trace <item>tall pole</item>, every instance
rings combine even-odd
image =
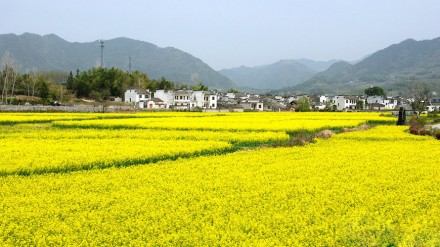
[[[103,54],[104,44],[104,40],[102,39],[99,41],[101,45],[100,44],[101,50],[101,67],[104,67]]]
[[[132,58],[133,57],[129,56],[129,73],[132,74]]]

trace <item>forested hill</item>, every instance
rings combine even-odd
[[[106,40],[104,50],[104,67],[114,67],[126,70],[129,70],[129,57],[132,57],[132,69],[146,73],[152,79],[157,79],[164,77],[169,80],[183,83],[191,85],[199,83],[203,83],[211,88],[226,89],[236,86],[231,80],[218,73],[198,58],[182,51],[171,47],[161,48],[153,44],[147,42],[134,40],[127,38],[115,38],[117,39]],[[101,50],[99,41],[85,43],[69,42],[53,34],[41,36],[29,33],[25,33],[21,35],[9,34],[4,34],[0,35],[0,57],[8,51],[12,54],[17,63],[21,65],[21,70],[24,72],[36,69],[40,71],[65,71],[86,70],[100,65]]]
[[[396,95],[405,91],[415,83],[425,83],[434,91],[440,91],[440,38],[420,41],[409,39],[397,44],[392,45],[375,53],[354,65],[342,62],[334,64],[327,70],[319,73],[309,80],[288,90],[295,92],[307,92],[346,93],[360,91],[371,85],[379,85],[385,88],[389,92],[394,91]]]

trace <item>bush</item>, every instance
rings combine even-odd
[[[289,133],[290,137],[290,146],[303,146],[309,143],[314,143],[315,134],[313,131],[305,130],[307,129],[303,129]]]
[[[419,130],[415,127],[414,126],[410,126],[409,131],[411,134],[418,135],[419,134]]]
[[[410,126],[419,129],[423,128],[426,124],[426,118],[422,117],[412,117],[409,121]]]
[[[419,135],[424,135],[422,136],[428,135],[428,136],[432,135],[432,133],[430,129],[420,129],[418,132]]]
[[[434,132],[433,136],[438,140],[440,140],[440,130],[438,130]]]
[[[317,138],[324,139],[328,139],[334,135],[335,133],[334,131],[330,130],[325,130],[321,131],[314,136]]]

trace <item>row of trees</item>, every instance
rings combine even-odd
[[[169,90],[181,89],[204,90],[208,90],[207,86],[201,83],[191,86],[183,84],[177,84],[171,81],[169,81],[163,77],[159,80],[151,79],[144,73],[137,71],[131,73],[115,68],[104,68],[100,67],[81,72],[77,69],[75,77],[71,71],[66,79],[66,89],[75,93],[76,97],[81,98],[83,97],[98,100],[108,99],[110,97],[122,97],[127,88],[149,89],[155,91],[160,89]]]
[[[46,78],[55,73],[38,73],[35,69],[32,73],[21,74],[19,73],[21,66],[17,64],[10,53],[6,52],[2,59],[1,63],[0,76],[0,87],[2,91],[1,96],[1,104],[13,104],[16,100],[15,95],[24,95],[30,97],[37,97],[41,98],[46,99],[50,97],[51,88],[55,86]],[[55,92],[57,90],[51,90]]]
[[[138,71],[131,73],[115,68],[94,68],[81,72],[78,69],[75,74],[71,72],[67,74],[62,72],[50,72],[42,73],[35,70],[29,73],[19,74],[20,67],[14,60],[11,54],[7,52],[2,59],[0,72],[1,104],[10,104],[19,103],[16,96],[21,95],[28,96],[27,100],[33,97],[39,97],[39,103],[47,103],[55,100],[62,101],[64,95],[64,99],[73,97],[94,99],[99,101],[108,99],[112,97],[123,97],[125,90],[129,88],[149,89],[153,91],[160,89],[171,90],[181,89],[204,90],[208,90],[207,86],[201,83],[191,86],[175,83],[163,78],[156,80],[149,79],[147,75]]]

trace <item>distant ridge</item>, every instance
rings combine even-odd
[[[293,60],[281,60],[273,64],[251,67],[247,67],[243,66],[236,68],[220,70],[219,73],[227,77],[237,84],[241,88],[270,89],[277,89],[296,85],[310,78],[318,72],[300,63]]]
[[[192,85],[200,82],[212,88],[225,89],[231,88],[236,86],[231,80],[218,73],[201,60],[185,52],[172,47],[162,48],[150,43],[126,38],[118,38],[105,41],[104,54],[104,65],[107,67],[116,67],[121,69],[128,70],[128,57],[133,57],[132,68],[145,73],[152,79],[158,79],[163,77],[176,82],[180,82]],[[29,33],[25,33],[21,35],[9,34],[4,34],[0,35],[0,56],[3,56],[6,51],[9,51],[17,62],[21,65],[23,71],[30,70],[34,68],[40,71],[65,71],[86,70],[100,65],[100,49],[98,41],[83,43],[73,42],[69,42],[53,34],[41,36],[36,34]]]
[[[407,91],[415,83],[426,83],[432,91],[440,91],[440,38],[420,41],[409,39],[380,50],[372,54],[354,65],[343,62],[335,63],[328,69],[315,75],[314,77],[304,82],[293,87],[283,89],[282,92],[334,93],[334,94],[363,92],[364,89],[373,85],[377,85],[385,88],[389,93],[396,94],[401,94]]]

